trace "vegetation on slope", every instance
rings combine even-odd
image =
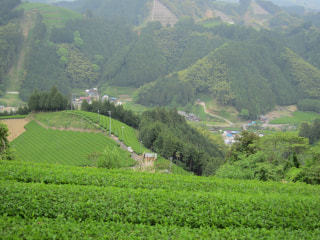
[[[237,142],[232,145],[225,164],[218,169],[217,176],[225,178],[246,179],[256,179],[264,181],[278,181],[282,180],[306,182],[312,184],[320,184],[319,171],[320,171],[319,152],[319,145],[310,148],[309,142],[313,143],[320,138],[320,134],[317,128],[319,128],[319,118],[311,126],[308,124],[302,124],[298,134],[294,132],[280,132],[262,137],[257,136],[255,133],[244,131],[236,138]]]
[[[319,205],[317,199],[319,195],[319,187],[302,184],[265,183],[254,181],[245,181],[172,175],[137,173],[131,171],[115,170],[108,171],[100,169],[67,167],[14,162],[0,162],[0,198],[3,203],[0,208],[1,216],[0,227],[4,236],[11,237],[16,236],[35,237],[40,231],[37,226],[41,224],[41,236],[49,236],[69,237],[71,232],[73,237],[85,238],[89,237],[98,238],[102,237],[133,238],[139,237],[150,238],[182,238],[186,239],[239,238],[250,236],[254,238],[276,238],[280,237],[284,239],[303,238],[316,239],[319,233]],[[32,232],[21,230],[26,227],[34,227]]]
[[[27,131],[21,135],[12,142],[16,150],[17,158],[23,161],[68,165],[81,166],[99,166],[99,162],[91,162],[91,159],[87,159],[87,156],[93,153],[98,152],[103,153],[104,150],[109,149],[110,155],[112,151],[116,151],[120,156],[120,157],[125,163],[123,164],[128,164],[130,158],[129,153],[119,148],[118,147],[117,143],[101,133],[76,132],[72,131],[63,131],[44,128],[32,120],[26,127]]]
[[[7,75],[14,62],[16,56],[21,48],[22,36],[17,23],[14,21],[23,15],[23,11],[17,11],[13,9],[20,4],[21,0],[4,0],[0,2],[0,64],[0,97],[4,97],[9,80]]]
[[[68,9],[57,7],[51,6],[53,5],[38,3],[33,3],[27,2],[29,3],[23,3],[18,6],[17,9],[23,9],[26,15],[27,14],[32,14],[39,13],[43,17],[43,21],[50,30],[54,27],[60,27],[60,28],[64,26],[68,20],[73,19],[78,19],[82,18],[82,15],[76,12],[68,10]]]
[[[139,139],[141,139],[146,147],[151,149],[166,158],[172,157],[174,162],[178,165],[198,175],[213,175],[219,166],[221,165],[225,155],[225,147],[222,138],[217,137],[190,126],[183,117],[178,114],[175,109],[168,111],[162,108],[162,109],[147,110],[142,114],[139,129]]]

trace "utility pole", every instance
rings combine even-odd
[[[123,132],[124,126],[122,126],[122,143],[123,141]]]
[[[76,99],[76,94],[71,94],[71,111],[72,109],[73,99]],[[74,108],[74,110],[75,110],[75,109]]]
[[[108,111],[109,115],[109,124],[110,130],[109,128],[110,132],[110,136],[111,134],[111,111]]]
[[[140,155],[141,153],[141,145],[143,141],[141,139],[140,144]]]
[[[100,125],[100,121],[99,112],[99,108],[98,110],[98,125]]]

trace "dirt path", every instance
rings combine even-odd
[[[25,131],[24,125],[25,126],[29,121],[26,119],[5,119],[7,120],[2,120],[3,123],[7,124],[9,130],[9,134],[8,139],[10,142],[16,138]]]
[[[206,108],[205,102],[198,102],[200,103],[196,103],[198,104],[202,106],[203,106],[204,110],[204,112],[212,116],[213,117],[221,119],[228,123],[230,126],[235,124],[233,123],[229,120],[217,115],[210,113]],[[217,126],[216,124],[215,126]]]

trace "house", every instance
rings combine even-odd
[[[91,97],[89,96],[87,97],[81,97],[78,99],[82,102],[84,100],[85,100],[89,103],[91,103]]]
[[[101,99],[102,102],[107,101],[109,100],[109,96],[108,95],[104,95]]]
[[[147,166],[152,166],[157,159],[157,154],[155,153],[144,153],[143,156],[144,165]]]
[[[178,111],[178,114],[182,116],[187,117],[189,115],[187,113],[182,111]]]

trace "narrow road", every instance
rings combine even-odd
[[[231,126],[235,124],[233,123],[229,120],[217,115],[211,113],[207,111],[206,107],[205,102],[198,102],[200,103],[196,103],[198,104],[202,106],[203,106],[204,110],[204,112],[216,118],[222,119],[223,120],[229,124]],[[216,124],[215,126],[217,126]]]
[[[128,146],[126,146],[123,142],[118,139],[120,138],[113,136],[115,135],[111,135],[111,138],[115,141],[119,143],[121,148],[127,151],[128,151]],[[142,156],[139,155],[134,152],[132,153],[131,154],[131,158],[132,158],[136,161],[142,161]]]

